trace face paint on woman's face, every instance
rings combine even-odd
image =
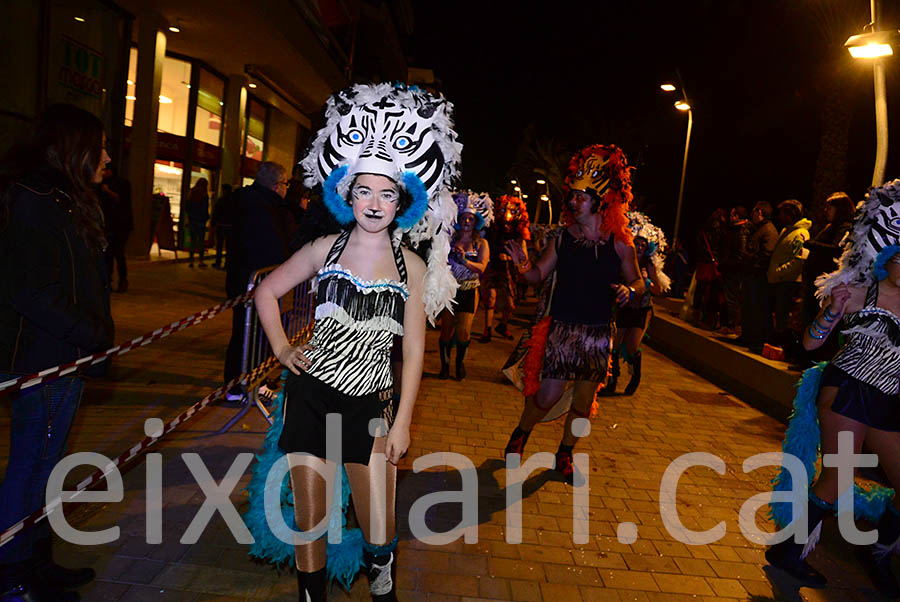
[[[351,203],[357,224],[367,231],[376,232],[386,228],[393,222],[396,215],[400,197],[397,185],[393,180],[384,176],[369,174],[362,174],[357,177],[350,190]]]

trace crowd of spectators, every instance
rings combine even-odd
[[[694,276],[687,291],[691,319],[695,325],[729,336],[755,353],[763,353],[764,346],[769,345],[777,357],[780,351],[790,361],[801,364],[807,359],[799,343],[802,325],[808,323],[817,312],[820,305],[815,297],[815,281],[820,275],[834,270],[841,251],[840,243],[850,229],[854,211],[854,203],[846,193],[836,192],[826,199],[824,221],[815,224],[805,216],[802,204],[794,199],[784,200],[775,207],[767,201],[757,202],[749,212],[746,206],[735,206],[729,211],[717,208],[704,223],[694,245],[695,261]],[[822,357],[828,356],[830,350],[823,350]]]

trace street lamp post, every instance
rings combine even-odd
[[[675,102],[675,108],[688,114],[688,120],[680,184],[676,212],[676,216],[672,241],[673,250],[678,240],[683,202],[683,198],[689,149],[693,121],[692,110],[682,84],[682,99]],[[666,83],[659,86],[663,91],[670,92],[677,90],[674,85]]]
[[[852,36],[844,43],[853,58],[873,60],[873,71],[875,102],[876,132],[876,157],[872,180],[872,186],[879,186],[883,183],[888,149],[888,122],[885,77],[885,68],[882,58],[893,54],[892,45],[898,41],[898,31],[880,31],[881,12],[878,0],[870,0],[871,20],[871,32]]]

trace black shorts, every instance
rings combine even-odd
[[[458,313],[474,313],[476,304],[478,287],[463,290],[458,289],[455,298],[454,312]]]
[[[851,376],[829,362],[823,372],[820,386],[830,386],[837,387],[838,391],[830,409],[843,416],[881,430],[896,432],[900,432],[900,398],[896,395],[890,395],[869,384],[863,382]]]
[[[341,415],[342,462],[368,464],[374,444],[374,437],[369,431],[370,420],[384,417],[389,427],[393,421],[394,411],[391,388],[361,396],[346,395],[301,370],[300,376],[289,373],[285,386],[285,410],[284,425],[278,445],[284,453],[302,452],[321,458],[326,458],[326,415],[334,413]]]
[[[615,321],[617,329],[635,328],[639,328],[643,329],[647,323],[646,321],[648,313],[652,311],[651,307],[638,308],[620,307],[616,311]]]

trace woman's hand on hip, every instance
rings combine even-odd
[[[287,346],[280,352],[277,355],[279,361],[296,375],[300,375],[300,370],[308,370],[311,365],[309,358],[304,354],[308,351],[314,349],[310,344],[305,344],[297,347],[291,346]]]

